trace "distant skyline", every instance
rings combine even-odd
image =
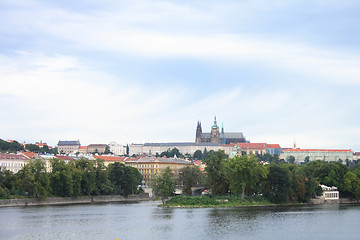
[[[345,148],[360,152],[360,43],[360,2],[356,0],[334,1],[284,0],[268,1],[264,0],[232,1],[149,1],[145,0],[117,1],[84,1],[2,0],[0,4],[0,94],[0,138],[31,142],[42,141],[54,146],[60,140],[80,140],[82,145],[115,141],[122,144],[133,143],[195,141],[196,122],[201,120],[203,132],[209,132],[215,115],[227,132],[243,132],[245,137],[252,142],[278,143],[283,147],[292,147],[295,138],[299,148]]]

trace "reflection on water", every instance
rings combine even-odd
[[[154,239],[159,240],[164,239],[168,240],[175,239],[201,239],[211,240],[226,239],[290,239],[358,239],[360,232],[360,207],[356,205],[329,205],[307,206],[257,207],[227,208],[200,208],[196,209],[176,208],[157,208],[158,203],[150,202],[143,202],[130,204],[106,204],[59,206],[0,208],[0,239],[108,239],[135,240]]]

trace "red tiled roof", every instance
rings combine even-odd
[[[73,159],[67,156],[59,155],[55,155],[55,157],[61,160],[73,160]]]
[[[21,152],[24,156],[30,159],[32,159],[38,156],[38,154],[31,152]]]
[[[288,152],[318,152],[316,151],[321,152],[325,152],[323,151],[332,152],[352,152],[352,150],[350,149],[283,149],[283,151]]]
[[[109,156],[93,155],[94,158],[103,159],[101,160],[108,161],[122,162],[126,161],[124,160],[127,159],[127,157],[123,157]]]
[[[235,145],[243,149],[266,149],[266,143],[236,143]]]
[[[354,155],[356,156],[360,156],[360,152],[355,152]]]
[[[267,144],[267,148],[281,148],[279,144]]]

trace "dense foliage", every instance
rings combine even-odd
[[[16,141],[8,142],[1,139],[0,140],[0,152],[5,152],[14,153],[18,151],[24,150],[24,147]]]
[[[205,169],[209,187],[212,196],[229,195],[245,197],[256,196],[263,196],[273,203],[296,202],[307,202],[312,198],[321,194],[320,184],[337,187],[342,196],[354,199],[360,199],[360,165],[354,165],[350,168],[340,162],[336,162],[314,161],[299,165],[294,164],[278,160],[277,156],[273,157],[266,155],[260,157],[256,156],[239,156],[232,158],[227,158],[223,151],[219,151],[211,155],[210,159],[204,161],[207,165]],[[265,159],[269,159],[271,163],[265,166],[261,164]]]
[[[164,204],[166,199],[174,193],[174,183],[172,175],[172,170],[168,166],[164,171],[159,174],[154,175],[152,178],[152,186],[155,193],[155,195],[159,196]]]
[[[139,193],[138,185],[142,182],[142,176],[136,168],[130,167],[120,163],[110,164],[107,168],[104,164],[104,161],[99,159],[93,161],[85,159],[75,160],[66,163],[62,160],[55,158],[51,160],[51,171],[47,173],[45,162],[39,159],[33,160],[26,164],[18,173],[14,174],[8,170],[1,169],[0,174],[0,198],[27,197],[39,197],[44,198],[52,196],[65,197],[74,197],[86,195],[120,194],[125,195]]]

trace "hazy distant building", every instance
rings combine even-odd
[[[80,144],[79,140],[75,141],[59,141],[58,144],[58,152],[61,154],[67,154],[75,152],[78,152],[79,146],[80,148]]]
[[[108,145],[106,144],[91,144],[87,146],[87,153],[96,153],[101,154],[105,152]]]
[[[242,132],[229,132],[225,133],[223,126],[220,133],[219,128],[217,124],[216,116],[215,116],[213,125],[211,128],[211,132],[209,133],[203,133],[202,131],[201,122],[197,122],[196,135],[195,142],[198,143],[205,143],[224,144],[237,143],[242,142],[246,142],[246,140]]]
[[[119,144],[115,142],[110,142],[109,146],[110,152],[111,152],[115,155],[126,155],[126,146]]]
[[[281,156],[285,160],[292,156],[295,158],[295,163],[303,163],[308,156],[309,161],[321,160],[330,162],[331,161],[337,161],[342,160],[344,164],[346,160],[350,160],[350,162],[353,158],[353,153],[351,149],[283,149],[283,152]]]
[[[204,152],[205,148],[208,151],[213,150],[215,151],[220,150],[224,150],[221,144],[207,143],[182,142],[177,142],[173,143],[155,143],[135,144],[131,144],[129,147],[129,156],[136,155],[148,154],[152,155],[161,154],[162,152],[176,148],[178,149],[180,153],[184,155],[187,154],[193,155],[195,151],[200,150]]]

